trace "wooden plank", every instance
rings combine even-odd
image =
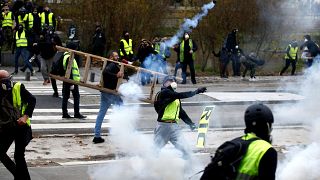
[[[138,67],[128,64],[116,61],[99,56],[83,52],[74,50],[67,48],[59,46],[56,46],[57,49],[63,51],[67,51],[71,52],[84,56],[90,56],[92,60],[97,59],[101,61],[103,61],[105,60],[119,64],[123,64],[125,66],[133,69],[137,71],[140,70],[146,72],[148,72],[154,75],[155,74],[157,74],[159,76],[168,76],[165,74],[161,73],[150,70],[144,68]],[[182,80],[182,78],[178,78],[178,77],[175,79]]]
[[[150,91],[149,99],[152,100],[153,100],[154,89],[157,79],[157,75],[154,75],[153,80]]]
[[[103,65],[100,78],[100,86],[103,87],[104,85],[103,74],[103,70],[104,70],[106,66],[108,61],[105,59]]]
[[[74,54],[71,50],[71,52],[68,53],[70,53],[69,60],[67,66],[66,73],[65,74],[65,78],[69,79],[71,74],[72,67],[73,65]]]
[[[118,92],[118,89],[121,83],[122,83],[123,77],[119,78],[118,79],[116,89]],[[125,65],[121,64],[120,71],[118,71],[124,74],[124,66]]]
[[[86,83],[88,78],[88,75],[91,64],[91,57],[89,55],[86,57],[85,72],[83,78],[83,82]]]
[[[72,80],[64,77],[51,74],[49,74],[50,77],[58,80],[63,81],[68,83],[77,85],[82,86],[89,88],[98,90],[102,92],[110,93],[113,94],[122,96],[121,95],[121,94],[114,90],[109,89],[105,88],[102,87],[98,85],[94,85],[77,81]],[[152,100],[145,98],[139,98],[140,101],[147,103],[153,104],[154,102]]]

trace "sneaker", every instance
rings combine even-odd
[[[55,97],[59,97],[59,96],[58,92],[54,92],[52,96]]]
[[[99,143],[103,143],[105,140],[103,138],[99,137],[94,137],[93,141],[95,144]]]
[[[48,84],[46,79],[45,81],[44,79],[43,85],[47,85]]]
[[[73,118],[68,114],[66,114],[61,117],[64,118],[68,119]]]
[[[80,115],[82,114],[78,114],[74,116],[74,118],[83,119],[84,119],[88,116]]]

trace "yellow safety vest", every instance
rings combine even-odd
[[[259,174],[259,167],[260,161],[263,156],[272,146],[271,144],[264,140],[256,140],[251,143],[250,144],[246,153],[240,163],[238,170],[238,174],[236,180],[252,180],[256,178]],[[249,140],[258,137],[253,133],[249,133],[242,137],[243,140]]]
[[[49,22],[48,26],[53,26],[53,14],[51,11],[48,15],[48,18]],[[42,12],[41,15],[41,26],[44,26],[45,24],[45,12]]]
[[[29,104],[22,104],[21,96],[20,92],[21,88],[21,84],[22,83],[19,82],[15,83],[13,89],[12,88],[13,103],[13,107],[19,109],[17,110],[21,111],[21,115],[24,115],[26,109],[28,105]],[[31,120],[32,119],[28,118],[26,123],[27,123],[28,126],[32,125],[31,124]]]
[[[180,101],[181,100],[177,99],[176,100],[168,104],[165,109],[163,115],[161,119],[162,121],[171,120],[176,120],[174,121],[178,122],[180,118],[179,119],[180,107]]]
[[[125,51],[126,53],[126,55],[133,54],[132,45],[132,39],[129,39],[129,43],[126,43],[128,42],[124,39],[120,39],[122,40],[119,42],[123,42]],[[120,56],[125,56],[122,52],[120,49]]]
[[[29,29],[33,28],[33,26],[34,18],[32,13],[28,13],[24,18],[23,20],[24,22],[28,21],[28,25]]]
[[[28,41],[26,37],[25,31],[23,30],[20,36],[20,39],[18,35],[18,30],[16,33],[16,47],[27,47],[28,45]]]
[[[10,10],[7,15],[3,12],[2,14],[3,16],[2,27],[13,27],[12,13]]]
[[[290,43],[288,47],[289,47],[289,53],[293,60],[296,60],[298,49],[298,47],[292,47]],[[289,57],[286,52],[285,57],[285,59],[289,59]]]
[[[73,59],[72,68],[72,76],[73,80],[78,81],[80,81],[80,74],[79,69],[77,63],[75,59]],[[64,54],[63,65],[65,71],[67,68],[67,60],[70,56],[70,53],[69,52],[65,52]]]
[[[180,45],[180,62],[183,62],[184,60],[184,40],[183,40]],[[193,44],[191,39],[189,39],[189,44],[191,50],[193,48]],[[195,53],[192,53],[192,59],[195,60]]]

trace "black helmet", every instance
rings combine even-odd
[[[308,35],[306,35],[303,37],[309,41],[311,40],[311,36],[307,34]]]
[[[269,141],[270,139],[271,127],[274,120],[272,111],[265,105],[261,103],[257,103],[248,107],[245,112],[244,116],[246,128],[245,131],[247,133],[253,132],[254,133],[259,137],[265,140]]]

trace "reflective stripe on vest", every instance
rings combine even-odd
[[[168,120],[172,120],[170,121],[175,120],[177,122],[179,121],[180,105],[180,101],[181,100],[177,99],[176,100],[168,104],[165,109],[162,117],[161,120],[165,121]]]
[[[180,45],[180,62],[183,62],[184,60],[184,40],[183,40]],[[190,38],[189,40],[189,44],[191,51],[193,47],[193,45],[192,41]],[[195,53],[192,53],[192,59],[195,60]]]
[[[49,22],[48,26],[53,26],[53,14],[51,11],[48,15],[48,18]],[[40,18],[41,16],[41,26],[44,26],[45,24],[45,18],[46,18],[45,14],[46,16],[45,12],[42,12]]]
[[[236,180],[251,180],[257,178],[259,170],[259,167],[260,161],[263,156],[267,151],[269,149],[272,147],[271,144],[266,141],[262,140],[259,139],[254,141],[250,144],[246,153],[241,161],[241,162],[238,169],[238,174]],[[242,137],[242,139],[247,140],[258,137],[253,133],[249,133]]]
[[[18,30],[16,33],[16,47],[26,47],[28,46],[28,42],[25,34],[25,31],[23,30],[20,36],[20,39],[18,35]]]
[[[22,105],[20,90],[21,90],[21,84],[22,83],[19,82],[15,83],[13,89],[12,88],[13,103],[13,107],[19,109],[17,110],[21,111],[21,115],[24,115],[24,113],[28,105],[29,104],[24,104]],[[26,122],[29,127],[31,125],[31,121],[29,117]]]
[[[129,39],[129,45],[125,39],[121,39],[121,43],[122,41],[124,45],[124,49],[126,53],[126,55],[133,54],[132,45],[132,39]],[[120,49],[120,56],[124,56],[124,55]]]
[[[72,79],[76,81],[80,81],[80,74],[79,69],[77,63],[75,59],[73,59],[72,68]],[[70,56],[70,53],[66,52],[64,53],[63,66],[65,71],[67,68],[67,60]]]
[[[155,50],[158,54],[159,55],[163,58],[165,59],[166,58],[165,53],[165,46],[164,45],[160,43],[156,43],[155,46],[154,50],[155,48]]]
[[[289,47],[289,55],[293,58],[291,59],[296,60],[296,56],[298,51],[298,47],[292,47],[290,43],[288,47]],[[285,59],[289,59],[289,57],[286,52],[285,57]]]
[[[2,27],[12,27],[13,25],[12,14],[11,10],[7,15],[5,13],[1,13],[3,14],[3,18],[4,18],[2,22]]]
[[[29,29],[33,28],[33,20],[34,22],[33,14],[32,13],[28,13],[23,19],[24,22],[28,21],[28,27]]]

